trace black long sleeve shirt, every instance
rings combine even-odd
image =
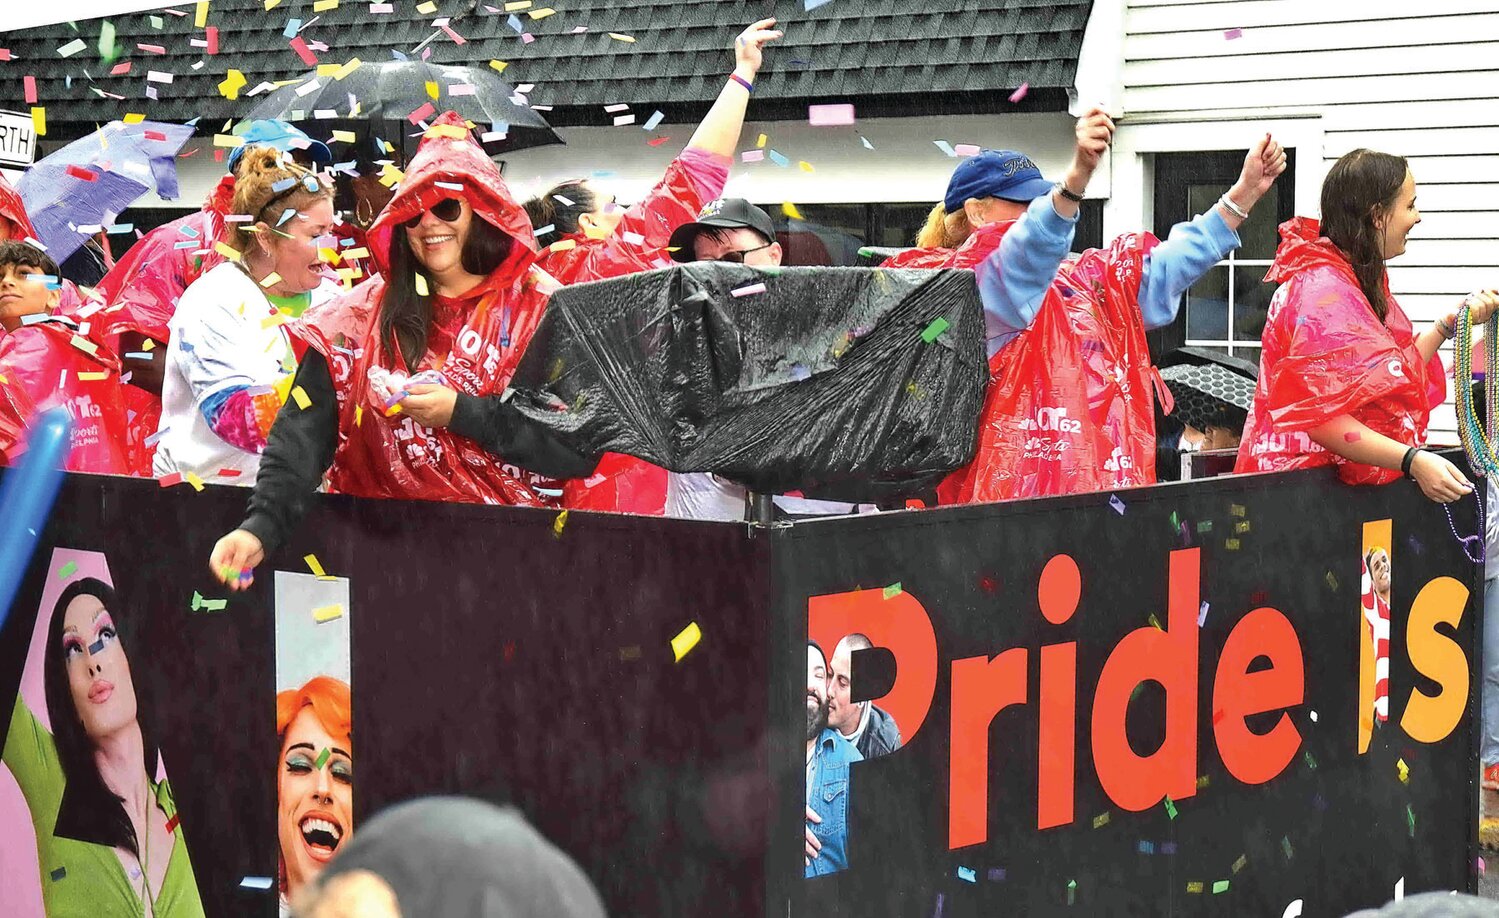
[[[257,536],[268,555],[280,546],[300,523],[326,471],[331,467],[338,442],[338,404],[326,358],[319,352],[309,348],[296,373],[293,386],[301,386],[311,403],[304,410],[294,401],[286,403],[279,412],[268,437],[245,521],[239,527]],[[507,394],[481,397],[458,393],[449,430],[474,441],[485,450],[519,466],[553,478],[576,478],[590,476],[599,458],[579,453],[556,435],[514,409]]]

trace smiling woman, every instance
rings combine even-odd
[[[280,885],[283,907],[325,865],[353,834],[352,795],[353,768],[351,735],[351,696],[347,682],[321,674],[295,690],[282,691],[277,697],[277,726],[281,742],[278,769],[278,836],[280,848]]]

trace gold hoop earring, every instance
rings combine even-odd
[[[356,221],[363,227],[368,227],[374,219],[373,206],[365,199],[360,199],[356,201],[356,207],[355,211]]]

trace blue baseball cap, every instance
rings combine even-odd
[[[965,200],[992,197],[1012,201],[1027,203],[1049,192],[1054,184],[1045,179],[1036,165],[1025,155],[1017,151],[1001,150],[983,150],[959,164],[951,177],[943,201],[944,209],[951,214],[962,209]]]
[[[244,139],[244,144],[233,149],[228,158],[229,171],[234,171],[245,150],[255,146],[268,146],[285,153],[299,149],[306,150],[316,164],[327,164],[333,161],[331,150],[323,142],[311,139],[307,134],[288,122],[279,120],[256,120],[241,135]]]

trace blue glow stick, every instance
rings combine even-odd
[[[17,466],[9,470],[0,481],[0,628],[7,618],[15,595],[55,499],[63,477],[63,464],[69,444],[70,424],[65,408],[57,407],[40,414],[31,428],[27,451]]]

